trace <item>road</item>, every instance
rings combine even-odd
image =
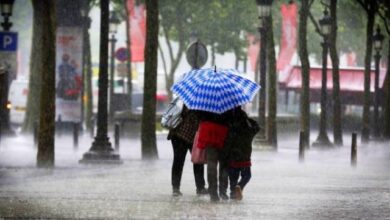
[[[234,201],[211,203],[208,197],[196,197],[191,163],[188,156],[185,165],[181,189],[184,195],[179,198],[172,198],[171,193],[170,177],[172,158],[172,149],[164,134],[158,134],[158,143],[159,161],[141,161],[140,141],[133,139],[121,140],[120,154],[123,161],[123,165],[84,165],[77,162],[91,145],[91,140],[87,134],[81,137],[79,149],[73,149],[71,137],[65,135],[56,138],[56,167],[52,169],[39,169],[35,167],[36,150],[32,145],[32,137],[19,137],[2,140],[0,147],[0,218],[81,219],[390,219],[390,148],[384,144],[371,144],[363,147],[359,142],[358,151],[358,163],[356,167],[350,166],[350,142],[346,141],[345,146],[331,150],[311,149],[306,155],[304,162],[298,162],[298,141],[295,135],[280,137],[278,152],[254,150],[253,157],[252,178],[244,192],[244,199],[238,202]]]

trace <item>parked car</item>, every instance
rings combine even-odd
[[[10,86],[9,91],[9,98],[8,96],[10,111],[10,120],[11,124],[14,124],[19,125],[23,123],[26,111],[27,98],[28,92],[28,80],[24,79],[16,79],[18,80],[13,80]]]

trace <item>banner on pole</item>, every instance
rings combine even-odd
[[[294,3],[287,4],[281,4],[282,24],[282,28],[280,48],[279,54],[277,62],[277,70],[280,71],[284,70],[288,66],[289,66],[295,52],[296,52],[297,38],[297,5]]]
[[[255,35],[247,34],[248,45],[248,49],[247,51],[251,68],[252,71],[255,71],[257,62],[257,58],[259,54],[260,46],[260,41]]]
[[[77,122],[81,121],[82,87],[82,70],[83,36],[82,27],[57,27],[56,50],[56,120],[61,119],[62,122]]]
[[[129,12],[129,16],[130,30],[129,32],[130,36],[130,40],[131,60],[133,62],[144,62],[144,51],[146,39],[146,10],[144,4],[135,5],[134,0],[127,0],[127,8]]]

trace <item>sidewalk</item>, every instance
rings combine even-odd
[[[210,203],[209,198],[196,196],[191,163],[188,156],[184,170],[181,189],[184,195],[179,198],[172,198],[171,193],[170,176],[172,161],[172,149],[164,134],[158,134],[159,161],[141,161],[140,140],[131,139],[121,140],[120,155],[124,162],[122,165],[96,166],[79,164],[78,161],[91,145],[91,140],[86,133],[79,141],[79,148],[74,151],[71,136],[63,136],[56,139],[56,169],[36,169],[35,164],[36,150],[32,145],[32,137],[20,137],[2,140],[0,147],[0,218],[105,219],[358,219],[390,219],[390,148],[384,144],[358,147],[358,165],[354,168],[350,166],[350,141],[346,140],[344,147],[328,151],[312,149],[308,152],[304,163],[298,162],[298,139],[293,136],[280,138],[278,152],[253,151],[252,178],[244,192],[244,199],[239,202],[232,201],[216,203]]]

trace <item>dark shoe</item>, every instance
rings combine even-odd
[[[220,199],[218,195],[216,194],[210,194],[210,201],[214,202],[218,202]]]
[[[240,186],[238,185],[236,185],[235,188],[235,199],[237,200],[241,200],[243,199],[242,190]]]
[[[230,194],[230,198],[231,200],[235,200],[236,199],[235,194],[235,192],[231,192]]]
[[[220,193],[220,198],[223,200],[228,200],[229,198],[226,193]]]
[[[199,188],[201,189],[197,189],[196,192],[197,195],[208,195],[209,193],[208,194],[208,189],[204,188]]]
[[[180,191],[179,189],[173,189],[172,197],[173,196],[174,197],[178,197],[183,195]]]

